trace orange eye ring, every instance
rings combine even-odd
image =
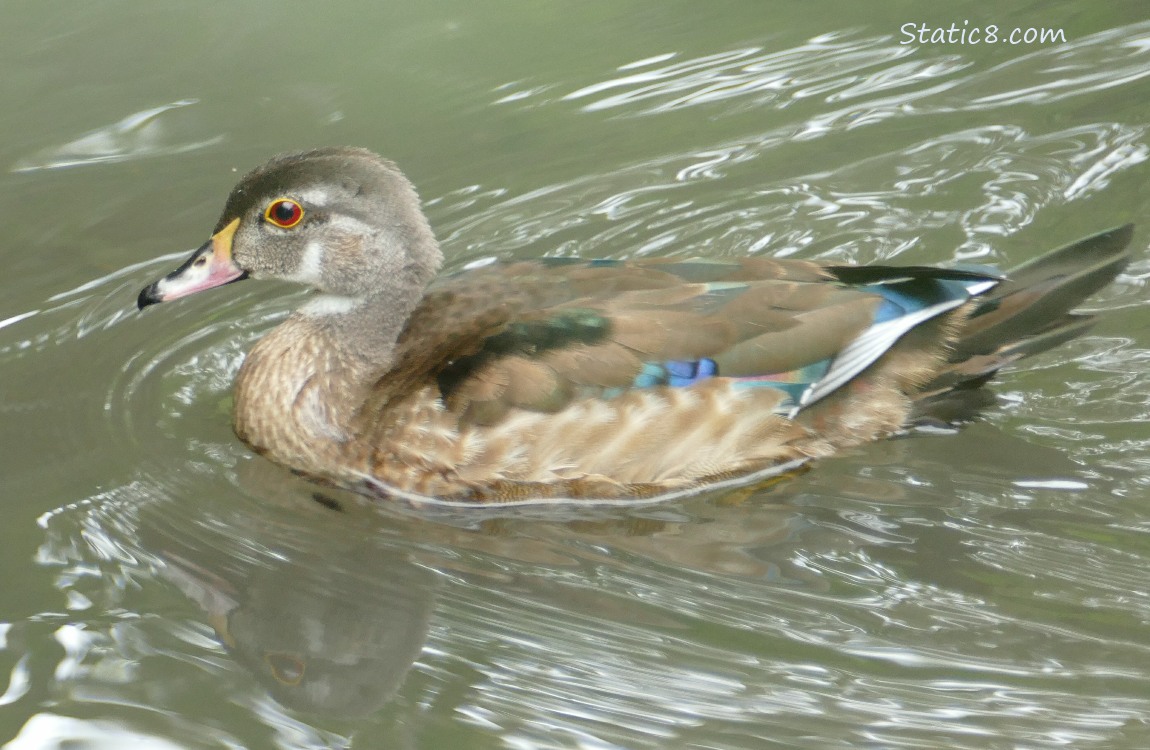
[[[289,198],[278,198],[269,203],[264,213],[264,218],[271,223],[280,228],[289,229],[294,227],[302,221],[304,214],[302,206],[296,201]]]

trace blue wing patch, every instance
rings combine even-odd
[[[704,358],[696,361],[672,360],[660,363],[645,363],[640,373],[633,379],[632,388],[648,388],[665,385],[675,387],[689,386],[703,379],[716,376],[718,372],[717,364],[711,358]],[[619,389],[610,389],[614,391],[622,391]]]
[[[631,388],[651,388],[660,386],[685,387],[693,385],[705,379],[720,375],[717,363],[711,357],[693,361],[683,360],[671,360],[657,363],[649,362],[644,364],[642,370],[633,380]],[[831,364],[831,359],[826,359],[792,371],[731,379],[735,388],[772,388],[784,392],[792,405],[797,404],[804,393],[826,374]],[[622,388],[609,388],[602,392],[602,398],[615,398],[627,389]]]

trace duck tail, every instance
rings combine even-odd
[[[959,331],[945,367],[917,394],[914,421],[954,423],[971,419],[979,409],[993,402],[993,395],[979,387],[991,379],[999,369],[1018,360],[1055,347],[1088,331],[1095,322],[1097,316],[1072,311],[1084,300],[1113,281],[1131,260],[1128,247],[1133,235],[1132,223],[1088,237],[1046,254],[1011,271],[1002,282],[976,300],[976,305]]]

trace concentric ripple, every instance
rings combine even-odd
[[[0,413],[11,528],[0,551],[10,575],[0,594],[0,727],[10,750],[77,747],[226,748],[408,747],[593,748],[1138,748],[1150,746],[1148,547],[1150,351],[1144,324],[1149,263],[1140,249],[1128,274],[1090,303],[1102,320],[1091,334],[1002,376],[999,406],[956,434],[894,440],[861,448],[786,483],[636,508],[459,510],[383,506],[307,483],[253,456],[230,434],[231,383],[247,349],[302,298],[288,288],[243,284],[137,313],[137,290],[181,261],[179,254],[73,280],[70,288],[0,316]],[[976,258],[1011,266],[1053,246],[1144,214],[1149,122],[1144,113],[1150,28],[1143,20],[1080,36],[1056,47],[1003,51],[899,45],[891,27],[848,30],[826,30],[803,39],[772,29],[686,51],[649,44],[597,52],[576,74],[519,59],[521,84],[467,85],[492,101],[464,115],[474,127],[459,149],[481,151],[488,162],[581,163],[575,172],[512,189],[496,168],[424,191],[451,270],[533,255],[600,257],[771,256],[927,263]],[[18,179],[66,179],[71,149],[56,146]],[[542,131],[583,138],[598,150],[561,157]],[[197,171],[227,170],[231,158],[204,147]],[[542,140],[531,150],[510,142],[525,133]]]

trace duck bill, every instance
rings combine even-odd
[[[237,218],[215,234],[176,270],[142,290],[137,301],[139,309],[155,303],[170,301],[247,278],[247,273],[238,267],[232,259],[232,240],[239,223]]]

